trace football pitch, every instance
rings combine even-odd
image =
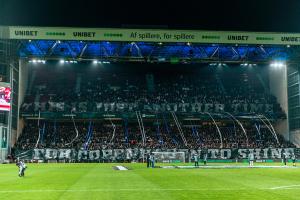
[[[232,199],[271,200],[283,199],[294,200],[300,200],[300,168],[252,168],[230,169],[173,169],[151,168],[147,169],[144,164],[102,164],[29,164],[24,179],[17,176],[18,168],[14,165],[0,165],[0,200],[45,199],[79,199],[83,200],[96,199],[106,200],[107,199],[118,199],[125,200],[129,199],[140,200],[156,200],[206,199],[234,200]],[[117,165],[121,165],[130,169],[127,171],[120,171],[112,168]],[[281,163],[271,165],[282,165]],[[247,165],[241,163],[237,165]]]

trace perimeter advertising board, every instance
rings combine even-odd
[[[10,111],[11,107],[11,88],[9,83],[1,82],[0,83],[0,111]]]

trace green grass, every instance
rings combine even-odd
[[[16,200],[29,199],[78,199],[82,200],[97,199],[105,200],[108,199],[128,200],[126,199],[143,200],[150,200],[205,199],[210,199],[231,200],[236,199],[247,200],[260,200],[264,199],[268,200],[287,199],[287,200],[300,199],[300,168],[290,169],[161,169],[157,168],[153,169],[147,169],[144,164],[122,164],[133,169],[128,171],[116,171],[111,168],[117,164],[29,164],[25,179],[17,176],[17,167],[14,165],[0,165],[0,199],[5,200],[18,199]],[[281,186],[292,186],[292,187],[276,189],[269,189]]]

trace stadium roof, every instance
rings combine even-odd
[[[267,62],[275,59],[284,60],[288,60],[293,56],[298,54],[293,53],[296,49],[277,46],[238,46],[214,44],[204,44],[169,43],[163,44],[159,43],[133,42],[128,43],[120,42],[110,42],[70,41],[40,40],[33,41],[21,41],[19,45],[19,56],[22,58],[32,58],[55,59],[67,58],[70,59],[97,59],[109,61],[124,61],[169,62],[236,62],[252,62],[256,63],[261,62]]]
[[[0,39],[10,39],[18,41],[19,55],[21,58],[66,59],[97,59],[119,61],[176,62],[251,62],[256,63],[277,60],[295,61],[299,60],[300,50],[300,34],[296,33],[273,33],[251,32],[239,32],[180,30],[138,29],[85,28],[41,27],[21,27],[11,26],[9,27],[0,27]]]

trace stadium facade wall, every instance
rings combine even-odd
[[[298,146],[300,146],[300,65],[297,63],[292,63],[287,66],[287,77],[288,93],[287,92],[288,99],[288,104],[289,114],[288,112],[289,125],[291,140],[292,141]]]
[[[13,50],[11,56],[11,60],[8,66],[10,71],[10,81],[12,92],[11,97],[12,95],[11,108],[11,109],[8,115],[8,123],[7,125],[9,137],[8,147],[8,154],[12,153],[11,152],[11,149],[14,145],[17,139],[17,131],[19,115],[19,73],[19,62],[15,54],[16,52],[15,41],[10,44]]]
[[[10,146],[12,147],[17,141],[17,130],[16,129],[12,129],[11,132],[11,142]]]
[[[299,147],[300,147],[300,130],[293,130],[295,131],[291,131],[290,134],[291,141],[293,141],[296,146]]]
[[[25,64],[26,61],[22,60],[19,60],[19,86],[18,103],[18,107],[21,108],[21,106],[24,101],[24,100],[28,86],[29,70],[28,65]],[[17,127],[16,138],[17,139],[22,132],[24,127],[24,120],[22,120],[18,117]]]
[[[277,132],[278,133],[282,135],[283,135],[286,140],[290,141],[290,136],[289,132],[288,119],[288,110],[287,83],[287,69],[286,67],[280,68],[274,68],[270,67],[268,68],[269,74],[269,85],[271,94],[275,96],[276,97],[278,102],[286,115],[287,115],[287,119],[280,120],[276,123],[274,127]],[[295,142],[293,141],[291,141],[291,142]]]
[[[27,90],[28,85],[28,81],[29,73],[28,65],[25,64],[26,61],[22,60],[19,60],[19,107],[20,107],[24,100],[25,95]]]
[[[0,40],[0,65],[2,65],[0,74],[2,79],[2,82],[10,83],[10,86],[12,86],[12,80],[14,80],[12,75],[16,51],[15,46],[13,41],[11,41],[3,39],[4,40]],[[12,130],[11,126],[12,122],[12,111],[8,112],[4,111],[0,111],[0,139],[1,143],[0,150],[0,163],[7,158],[8,153],[12,143],[11,144],[12,138]],[[6,34],[4,30],[0,30],[0,36],[2,36]],[[13,105],[13,103],[11,103],[11,110],[17,111]],[[5,135],[2,133],[3,127],[7,130],[6,131]],[[11,94],[12,98],[14,97],[13,93]],[[6,141],[4,146],[4,141]],[[12,101],[14,100],[13,98]]]

